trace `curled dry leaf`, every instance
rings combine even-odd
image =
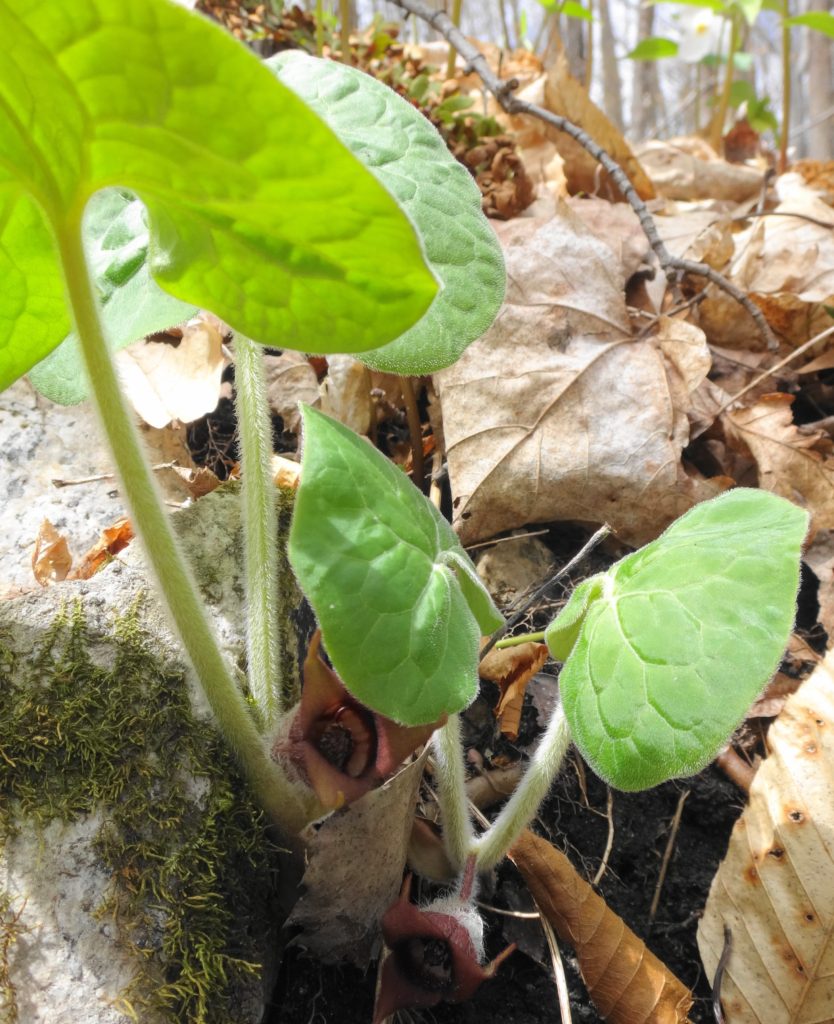
[[[345,960],[364,968],[380,946],[380,919],[397,895],[401,884],[415,806],[425,760],[425,754],[399,772],[382,787],[371,791],[354,803],[326,819],[319,827],[308,831],[307,866],[303,880],[304,894],[294,908],[287,925],[303,929],[298,942],[327,962]]]
[[[532,523],[558,520],[607,521],[624,541],[637,544],[651,539],[695,502],[714,495],[721,487],[687,475],[680,462],[681,452],[689,440],[688,406],[680,384],[695,384],[694,363],[707,367],[705,341],[688,332],[685,344],[702,350],[702,356],[688,356],[684,372],[676,361],[673,381],[660,347],[651,339],[633,340],[624,300],[622,273],[612,253],[563,204],[557,216],[545,223],[523,219],[501,226],[509,280],[506,302],[493,326],[453,366],[434,377],[441,401],[456,525],[464,544],[471,544],[505,530]],[[601,394],[606,396],[605,415],[598,413]]]
[[[766,395],[749,408],[728,413],[724,416],[725,434],[729,443],[752,455],[757,467],[760,486],[797,503],[801,502],[813,516],[812,525],[814,530],[834,528],[834,444],[828,434],[794,425],[791,410],[793,396],[776,393]]]
[[[36,580],[44,588],[51,583],[63,581],[69,573],[72,563],[72,558],[66,538],[61,534],[48,519],[44,519],[38,531],[32,556],[32,569]]]
[[[620,131],[613,123],[591,100],[586,89],[570,73],[566,56],[562,52],[547,74],[545,84],[545,100],[547,109],[566,118],[585,130],[624,170],[640,197],[645,200],[653,199],[655,195],[654,187]],[[624,201],[619,189],[591,155],[575,141],[563,133],[547,129],[564,161],[564,169],[569,191],[573,194],[585,192],[617,202]]]
[[[114,557],[126,548],[135,535],[130,521],[126,516],[122,516],[109,527],[101,531],[99,541],[88,550],[82,558],[80,562],[69,574],[70,579],[89,579]]]
[[[300,428],[300,421],[299,403],[316,404],[319,398],[319,389],[318,378],[315,370],[304,354],[293,350],[286,350],[279,355],[268,354],[264,356],[264,367],[266,379],[268,403],[271,411],[281,417],[287,430],[297,434]]]
[[[328,374],[323,383],[320,408],[324,412],[342,423],[358,434],[369,434],[375,411],[371,396],[371,372],[367,366],[348,355],[329,355],[328,360]]]
[[[752,781],[748,805],[734,828],[726,857],[716,874],[698,931],[698,944],[708,976],[713,978],[724,943],[724,925],[732,931],[732,949],[722,983],[722,1000],[726,1024],[820,1024],[834,1019],[834,828],[834,658],[831,652],[789,700],[768,733],[768,754]]]
[[[560,938],[573,946],[590,996],[602,1016],[611,1024],[683,1024],[693,1001],[691,993],[644,944],[577,873],[566,857],[545,840],[526,830],[510,852],[537,904]]]
[[[153,427],[162,428],[175,419],[187,424],[214,410],[220,397],[221,377],[225,362],[222,351],[223,335],[219,322],[212,317],[199,316],[187,323],[177,344],[153,340],[142,340],[118,352],[114,358],[125,393],[142,419]]]
[[[481,678],[494,682],[499,688],[499,698],[495,711],[501,732],[513,741],[518,735],[525,691],[528,683],[544,665],[550,655],[546,644],[530,642],[504,649],[492,649],[480,663],[478,672]]]

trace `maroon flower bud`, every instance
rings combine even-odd
[[[302,697],[287,730],[277,737],[272,748],[272,758],[292,767],[305,783],[313,789],[322,806],[334,810],[357,799],[378,785],[398,767],[410,753],[426,742],[443,720],[423,726],[404,727],[367,709],[348,693],[339,677],[319,656],[320,632],[316,631],[311,640],[304,663]]]
[[[489,964],[483,966],[483,926],[480,916],[471,904],[455,896],[438,900],[421,909],[409,901],[410,875],[405,881],[399,899],[383,916],[381,924],[387,950],[382,966],[380,983],[374,1014],[374,1024],[378,1024],[399,1009],[433,1006],[442,1001],[460,1003],[471,997],[483,981],[492,976],[500,964],[516,947],[510,946]]]

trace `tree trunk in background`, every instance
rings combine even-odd
[[[572,75],[580,82],[584,83],[586,75],[587,50],[585,35],[587,23],[581,19],[573,17],[565,17],[564,37],[569,69]]]
[[[811,123],[807,136],[808,142],[808,156],[818,160],[834,160],[834,68],[832,64],[832,41],[821,33],[805,30],[808,35],[808,45],[809,63],[807,116]],[[807,10],[828,12],[830,8],[829,0],[808,0]]]
[[[600,22],[600,42],[603,86],[603,105],[604,111],[611,121],[622,131],[623,125],[622,101],[621,103],[622,90],[615,50],[615,39],[610,19],[609,0],[598,0],[598,10]]]
[[[638,142],[649,137],[658,121],[662,119],[662,100],[659,85],[657,61],[634,61],[633,91],[630,133],[633,141]],[[642,4],[639,9],[638,40],[643,40],[654,35],[655,6],[650,4]]]

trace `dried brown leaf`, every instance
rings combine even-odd
[[[544,223],[525,218],[501,226],[509,279],[507,299],[495,323],[453,366],[434,377],[442,406],[456,526],[465,545],[529,523],[574,520],[611,524],[624,541],[641,543],[650,539],[695,502],[718,492],[713,484],[686,475],[679,458],[691,432],[680,382],[694,383],[694,374],[676,366],[674,382],[660,346],[651,339],[633,340],[623,294],[623,277],[613,254],[563,204],[557,216]],[[688,331],[684,344],[706,351],[703,339]]]
[[[32,567],[35,578],[43,588],[51,583],[63,581],[67,576],[72,564],[72,558],[66,538],[59,532],[49,520],[44,519],[39,529],[32,557]]]
[[[760,486],[795,502],[799,501],[812,513],[814,530],[834,528],[834,445],[825,433],[793,425],[791,410],[793,396],[776,393],[766,395],[751,407],[726,414],[723,419],[727,440],[751,454],[757,465]]]
[[[134,533],[130,521],[126,516],[122,516],[110,526],[101,531],[99,541],[88,550],[77,565],[69,574],[69,579],[89,579],[115,556],[125,549],[134,537]]]
[[[660,195],[677,200],[725,200],[741,203],[759,194],[764,181],[763,172],[757,169],[729,163],[718,158],[706,146],[694,153],[684,140],[657,141],[653,140],[638,148],[638,156],[652,183]]]
[[[520,721],[527,684],[544,665],[550,655],[546,644],[529,642],[508,648],[491,650],[479,665],[480,678],[494,682],[499,688],[499,698],[495,711],[501,732],[513,741],[518,737]]]
[[[333,814],[309,833],[308,862],[303,881],[305,892],[293,910],[287,925],[301,926],[302,934],[298,941],[326,962],[344,960],[365,967],[380,946],[379,922],[386,909],[394,902],[400,889],[419,786],[425,761],[425,753],[382,786],[369,792],[348,807]]]
[[[578,874],[565,856],[544,839],[527,830],[510,851],[510,856],[521,872],[540,909],[562,940],[573,945],[590,996],[602,1016],[612,1024],[683,1024],[692,1003],[692,994],[645,945]]]
[[[831,652],[789,700],[768,733],[768,754],[752,781],[748,806],[734,828],[726,857],[715,876],[698,933],[698,944],[708,976],[713,978],[724,943],[723,926],[731,927],[732,949],[721,987],[726,1024],[823,1024],[834,1019],[834,837],[834,659]]]
[[[547,74],[544,91],[547,110],[566,118],[586,131],[623,169],[641,198],[647,200],[655,197],[654,187],[620,131],[592,101],[583,85],[570,74],[566,55],[562,52]],[[564,160],[564,169],[570,193],[585,192],[615,201],[624,201],[620,191],[594,158],[575,141],[563,133],[549,128],[548,132]]]
[[[223,337],[221,326],[214,318],[196,317],[186,325],[178,344],[149,340],[140,341],[116,353],[116,364],[125,393],[142,419],[153,427],[162,428],[175,419],[187,424],[215,409],[219,400],[224,359],[222,351]]]

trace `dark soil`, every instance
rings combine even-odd
[[[613,793],[614,842],[599,890],[609,904],[694,993],[696,1000],[689,1018],[696,1024],[708,1024],[714,1019],[696,945],[696,929],[714,873],[724,854],[730,831],[743,806],[743,795],[714,767],[693,778],[669,783],[645,793]],[[534,921],[523,921],[521,941],[533,954],[516,952],[470,1002],[460,1005],[443,1005],[410,1017],[438,1024],[554,1024],[560,1020],[555,984],[545,949]],[[372,1018],[375,978],[373,967],[366,973],[345,966],[325,967],[296,948],[287,953],[276,991],[270,1024],[368,1024]],[[541,812],[536,828],[567,853],[584,876],[592,879],[600,863],[608,835],[607,788],[570,756],[553,795]],[[511,864],[505,864],[482,896],[485,903],[496,907],[517,909],[524,896],[524,884]],[[597,1024],[601,1019],[590,1004],[569,948],[561,949],[569,983],[574,1024]],[[517,920],[485,910],[488,933],[488,955],[495,955],[512,940],[519,940]],[[654,922],[649,926],[649,913],[678,800],[688,791]]]

